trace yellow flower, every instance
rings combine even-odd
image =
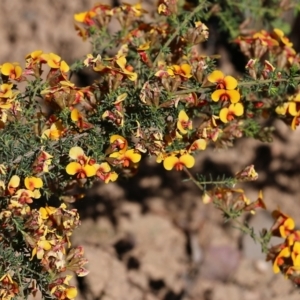
[[[91,20],[96,16],[96,13],[93,11],[88,11],[86,12],[82,12],[74,15],[74,20],[78,22],[83,23],[87,25],[91,25],[95,22]]]
[[[186,64],[176,65],[172,65],[172,66],[167,68],[167,71],[169,75],[173,77],[173,76],[178,75],[185,78],[191,78],[192,76],[191,72],[192,70],[191,66],[190,65],[185,63]]]
[[[286,46],[291,48],[293,47],[293,43],[289,41],[289,39],[288,38],[284,36],[284,32],[281,30],[277,28],[276,28],[273,30],[275,38],[280,41]]]
[[[75,146],[77,147],[72,147],[69,151],[69,156],[71,159],[78,160],[86,160],[87,158],[84,153],[83,149],[81,147]]]
[[[33,191],[34,189],[38,189],[42,187],[43,186],[43,182],[41,178],[35,177],[26,177],[24,181],[25,186],[28,190]]]
[[[211,99],[216,102],[221,101],[229,101],[232,103],[237,103],[240,99],[240,93],[236,90],[231,90],[219,89],[215,91],[214,91],[211,96]]]
[[[111,168],[107,162],[104,162],[99,165],[95,165],[97,170],[96,172],[96,176],[98,177],[106,183],[110,182],[110,181],[114,182],[118,178],[118,174],[116,172],[112,172],[111,169]]]
[[[216,84],[216,88],[219,89],[233,90],[237,87],[238,83],[236,79],[234,77],[230,76],[225,76],[222,71],[216,70],[209,75],[208,76],[207,78],[209,82],[214,83]]]
[[[1,67],[1,73],[6,76],[7,76],[11,79],[15,79],[15,80],[20,78],[22,74],[22,69],[19,65],[18,63],[4,63]]]
[[[141,154],[140,153],[135,151],[135,149],[130,149],[125,152],[126,153],[114,152],[109,155],[109,157],[114,158],[116,158],[116,162],[115,160],[114,163],[121,164],[124,166],[122,167],[129,167],[131,162],[132,163],[135,164],[139,162],[141,158]]]
[[[49,216],[53,215],[58,209],[58,208],[50,206],[45,206],[47,207],[42,207],[39,209],[40,215],[41,213],[41,218],[45,220],[49,218]]]
[[[74,175],[77,174],[77,178],[84,178],[93,176],[96,174],[96,170],[94,166],[92,165],[87,164],[83,165],[77,162],[72,162],[68,164],[66,168],[66,172],[70,175]]]
[[[12,98],[13,94],[12,87],[13,89],[13,84],[6,83],[1,85],[0,86],[0,98]]]
[[[44,236],[42,236],[33,249],[32,252],[31,261],[35,255],[38,257],[36,258],[41,260],[43,257],[46,249],[46,251],[47,251],[51,249],[51,243],[49,241],[48,242]]]
[[[297,267],[300,267],[300,241],[296,241],[293,246],[293,248],[291,256],[293,261],[293,265]]]
[[[164,159],[163,165],[166,170],[171,170],[174,168],[178,171],[180,171],[184,168],[182,167],[191,168],[194,166],[195,162],[195,160],[193,156],[189,154],[184,154],[179,157],[179,158],[176,156],[168,156],[168,157]]]
[[[79,127],[80,131],[89,129],[93,127],[93,125],[86,121],[84,116],[80,113],[78,109],[74,108],[71,112],[71,120],[76,123],[77,126]]]
[[[285,259],[286,258],[290,257],[291,253],[290,252],[289,247],[286,247],[282,249],[275,259],[273,263],[273,271],[275,274],[280,272],[280,265],[281,267],[284,263]]]
[[[242,104],[241,103],[237,103],[233,104],[233,103],[227,108],[222,108],[219,115],[220,119],[223,123],[226,123],[233,120],[234,118],[234,116],[239,116],[243,115],[244,111],[244,108]]]
[[[206,149],[207,144],[205,139],[199,139],[195,140],[189,148],[189,151],[204,150]]]
[[[276,210],[272,212],[272,216],[276,221],[274,225],[273,225],[271,229],[273,237],[274,236],[278,236],[283,238],[287,238],[291,233],[295,227],[295,223],[293,219],[289,216],[283,213],[279,210]]]
[[[7,189],[10,195],[13,195],[18,187],[19,187],[20,181],[20,180],[19,176],[15,175],[13,175],[10,180],[8,184],[8,185]]]
[[[42,138],[44,139],[48,138],[52,140],[59,140],[60,137],[63,136],[65,130],[63,126],[61,121],[57,121],[51,125],[50,128],[51,129],[46,129],[42,134]]]
[[[113,152],[117,150],[120,153],[125,153],[127,150],[128,144],[127,140],[123,137],[119,135],[112,135],[110,138],[110,147],[109,151],[111,151]]]
[[[177,124],[177,129],[181,132],[179,133],[186,134],[188,131],[186,129],[192,130],[192,121],[189,120],[189,118],[184,110],[181,110],[179,113]]]

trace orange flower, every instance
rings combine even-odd
[[[215,91],[214,91],[211,96],[211,99],[216,102],[221,101],[229,101],[232,103],[237,103],[240,99],[240,95],[239,91],[235,90],[231,90],[219,89]]]
[[[244,108],[242,104],[240,103],[233,103],[227,108],[222,108],[219,115],[220,119],[223,123],[226,123],[233,120],[234,118],[234,116],[239,116],[243,115],[244,111]]]
[[[219,89],[233,90],[237,87],[238,83],[236,79],[234,77],[230,76],[225,76],[222,71],[216,70],[209,75],[208,76],[207,78],[209,82],[214,83],[216,84],[216,88]]]
[[[186,129],[192,130],[192,121],[189,120],[189,118],[184,110],[181,110],[179,113],[177,124],[177,129],[181,132],[179,133],[186,134],[188,131]]]
[[[1,67],[1,73],[4,75],[9,77],[10,79],[15,80],[20,79],[22,74],[22,69],[19,65],[18,63],[4,63]]]
[[[171,170],[174,168],[178,171],[180,171],[184,168],[182,167],[191,168],[194,166],[195,162],[195,160],[193,156],[189,154],[183,154],[179,158],[176,156],[172,156],[174,155],[169,156],[164,159],[163,165],[166,170]]]

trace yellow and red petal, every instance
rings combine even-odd
[[[80,23],[84,22],[85,19],[88,13],[89,12],[80,12],[82,13],[74,14],[74,20],[78,22],[82,22]]]
[[[300,242],[298,241],[296,241],[293,246],[293,248],[291,256],[293,261],[293,265],[299,267],[300,265]]]
[[[89,177],[94,176],[96,173],[96,167],[95,169],[94,165],[92,165],[86,164],[86,165],[82,167],[82,169],[88,178]]]
[[[72,162],[68,164],[66,168],[66,171],[69,175],[73,175],[77,174],[77,173],[82,171],[82,165],[77,162]]]
[[[69,156],[70,158],[75,160],[82,156],[84,156],[84,152],[82,148],[77,146],[76,147],[72,147],[69,152]]]
[[[295,102],[289,102],[288,105],[288,111],[291,116],[297,116],[299,112],[299,110],[297,110],[297,103]]]
[[[43,182],[41,178],[35,177],[26,177],[24,181],[24,184],[25,186],[28,190],[33,191],[35,189],[41,188],[43,186]]]
[[[225,76],[223,80],[224,80],[225,86],[226,89],[229,90],[233,90],[237,87],[238,83],[236,79],[234,77],[230,76]]]
[[[218,102],[221,99],[223,95],[227,95],[226,92],[226,90],[224,89],[219,89],[215,91],[211,94],[211,98],[214,102]],[[228,95],[228,99],[229,101],[229,97]]]
[[[61,72],[67,73],[68,72],[69,72],[70,67],[69,66],[64,60],[62,62],[61,60],[60,67]]]
[[[232,103],[237,103],[240,99],[241,96],[240,95],[239,91],[235,90],[228,90],[227,93],[229,96],[231,104]]]
[[[240,99],[240,93],[236,90],[231,90],[219,89],[215,91],[214,91],[211,96],[211,99],[216,102],[220,100],[221,101],[229,101],[232,103],[237,103]]]
[[[195,160],[193,156],[189,154],[185,154],[181,156],[180,155],[179,162],[181,163],[186,167],[188,168],[192,168],[194,165],[195,164]]]
[[[127,150],[124,155],[128,159],[134,163],[135,163],[139,162],[141,158],[141,154],[137,152],[133,149],[129,149],[131,150]]]
[[[77,288],[75,287],[68,287],[65,292],[65,293],[67,297],[67,299],[75,299],[77,295]]]
[[[97,171],[99,171],[103,173],[107,173],[111,171],[111,167],[110,166],[107,162],[103,162],[105,163],[102,163],[98,166]]]
[[[205,139],[199,139],[195,141],[194,141],[191,146],[190,145],[189,151],[204,150],[206,149],[207,144]]]
[[[229,109],[225,107],[226,108],[222,108],[220,111],[219,115],[220,119],[223,123],[227,123],[228,121],[227,116],[228,118],[229,110]]]
[[[289,103],[284,103],[281,105],[276,107],[275,112],[280,115],[285,115],[289,107]]]
[[[20,182],[20,177],[16,175],[13,175],[10,180],[8,184],[8,187],[17,188],[19,186]]]
[[[179,161],[179,159],[175,156],[169,156],[164,159],[163,164],[164,168],[169,171],[170,170],[172,170]]]
[[[186,128],[191,129],[192,129],[192,124],[189,120],[189,118],[185,111],[183,110],[182,109],[179,113],[177,124],[177,128],[182,134],[186,134],[187,132]]]
[[[183,76],[187,78],[193,77],[192,76],[191,71],[192,69],[190,65],[188,64],[182,64],[181,67],[181,69],[184,75]]]
[[[286,258],[290,257],[291,254],[289,249],[290,248],[286,247],[284,249],[280,251],[280,252],[274,261],[273,266],[273,271],[275,274],[280,272],[280,267],[284,262],[284,258]]]
[[[123,137],[119,135],[112,135],[110,138],[110,144],[118,148],[120,153],[125,153],[127,149],[128,145],[128,144],[127,140]]]
[[[11,63],[4,63],[1,67],[1,73],[6,76],[10,76],[11,73],[14,72],[14,68],[15,69],[13,64]]]
[[[75,122],[77,122],[82,116],[79,111],[75,108],[71,111],[71,120]]]
[[[236,104],[232,104],[229,106],[229,110],[233,112],[235,116],[242,116],[244,112],[244,108],[242,104],[243,103],[234,103]]]
[[[209,74],[207,78],[209,82],[213,83],[217,83],[219,81],[224,79],[224,75],[223,72],[219,71],[220,70],[216,70],[214,71],[210,74]]]

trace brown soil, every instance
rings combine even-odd
[[[264,300],[299,299],[299,290],[281,276],[273,274],[270,263],[265,262],[258,245],[229,224],[224,224],[220,213],[210,205],[204,205],[197,189],[189,182],[183,182],[184,177],[182,173],[164,171],[162,167],[149,160],[143,163],[137,176],[108,185],[102,184],[89,194],[88,198],[75,204],[82,213],[82,225],[73,238],[74,245],[84,245],[90,273],[87,277],[75,280],[81,290],[78,299],[97,300],[238,300]],[[251,199],[255,199],[259,190],[263,189],[269,212],[261,212],[248,220],[258,230],[269,227],[272,222],[269,211],[279,206],[288,214],[299,220],[300,203],[299,199],[300,187],[299,130],[293,132],[280,122],[275,122],[276,134],[273,144],[267,144],[257,141],[243,139],[237,142],[234,148],[228,150],[216,151],[210,148],[198,157],[197,164],[193,171],[207,175],[232,175],[247,165],[254,164],[259,174],[259,180],[245,186]],[[2,0],[0,14],[1,62],[16,61],[23,63],[24,55],[39,48],[45,52],[55,52],[69,62],[88,53],[91,45],[87,42],[83,43],[73,29],[73,14],[88,9],[93,4],[93,0],[61,1],[33,1]],[[231,64],[226,58],[221,66],[233,69]]]

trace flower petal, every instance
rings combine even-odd
[[[166,170],[168,170],[168,171],[173,169],[175,165],[179,162],[179,159],[175,156],[170,156],[166,158],[165,158],[163,162],[163,165]]]
[[[230,76],[225,76],[224,80],[225,86],[227,90],[233,90],[237,87],[238,83],[236,79],[234,77]]]
[[[209,82],[213,83],[217,83],[219,80],[223,80],[224,79],[224,75],[223,72],[219,71],[220,70],[217,70],[213,71],[210,75],[209,74],[207,78]]]
[[[76,147],[72,147],[69,152],[69,154],[70,158],[75,160],[79,158],[77,157],[83,156],[84,154],[84,152],[82,148],[77,146]]]
[[[78,162],[72,162],[68,164],[66,168],[66,172],[70,175],[74,175],[80,171],[81,171],[82,167]]]
[[[192,155],[188,154],[184,154],[186,155],[182,155],[179,159],[180,162],[188,168],[192,168],[193,167],[195,163],[195,159]]]

